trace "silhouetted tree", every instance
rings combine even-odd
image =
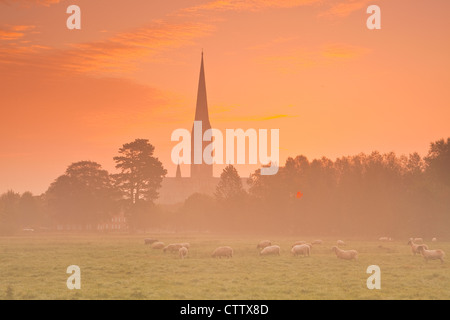
[[[221,173],[220,179],[215,191],[214,195],[217,202],[217,215],[218,217],[217,222],[219,229],[223,231],[226,230],[234,232],[238,232],[238,230],[246,229],[247,223],[246,218],[248,217],[247,198],[247,192],[243,189],[242,181],[236,169],[231,165],[227,165]]]
[[[167,170],[163,167],[161,162],[157,158],[153,156],[155,148],[149,143],[147,139],[137,139],[133,142],[124,144],[119,150],[120,155],[113,158],[116,163],[116,168],[121,170],[121,173],[113,175],[119,187],[123,192],[125,197],[133,203],[139,200],[143,200],[152,202],[158,198],[158,190],[161,186],[163,177],[167,174]]]
[[[96,223],[103,220],[108,217],[116,211],[116,202],[118,194],[113,185],[112,180],[107,171],[102,169],[100,164],[90,161],[82,161],[71,164],[63,175],[57,178],[50,186],[45,195],[47,200],[49,209],[56,220],[62,223],[77,223],[81,224]]]
[[[134,141],[123,145],[119,150],[120,155],[113,158],[116,163],[116,168],[121,170],[120,174],[115,174],[114,177],[117,187],[122,191],[123,198],[125,199],[124,208],[128,215],[130,226],[132,230],[136,229],[139,225],[140,221],[149,221],[145,217],[154,202],[159,196],[158,190],[161,186],[162,180],[167,173],[167,171],[159,160],[153,156],[155,148],[151,145],[147,139],[137,139]]]
[[[42,202],[41,197],[37,196],[33,196],[32,192],[25,192],[20,196],[19,205],[18,203],[19,224],[23,227],[38,227],[43,221]]]
[[[437,141],[431,144],[427,157],[425,159],[427,166],[427,171],[432,177],[435,182],[442,184],[450,188],[450,137],[446,141],[443,139]]]
[[[20,194],[14,192],[14,191],[10,190],[0,196],[0,235],[10,235],[17,231],[18,227],[18,208],[20,200]]]
[[[241,179],[236,169],[231,165],[226,166],[221,174],[219,182],[216,188],[215,195],[216,199],[221,202],[225,201],[230,202],[241,201],[245,197],[246,193],[243,187]]]

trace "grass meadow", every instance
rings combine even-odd
[[[5,237],[0,238],[0,299],[176,299],[174,300],[193,299],[231,300],[236,299],[273,299],[292,300],[315,299],[450,299],[450,260],[442,264],[438,261],[425,262],[421,256],[412,256],[406,240],[383,243],[377,241],[347,240],[347,249],[356,249],[359,253],[359,261],[338,260],[330,249],[337,239],[325,239],[322,245],[314,246],[310,257],[294,257],[289,253],[292,243],[299,240],[314,240],[310,238],[273,237],[269,239],[282,248],[281,256],[260,256],[255,246],[263,238],[249,237],[214,237],[210,235],[186,235],[170,234],[146,235],[119,235],[107,234],[77,235],[36,234],[27,236]],[[142,241],[147,237],[154,237],[165,243],[189,242],[191,246],[188,259],[180,260],[177,255],[152,249]],[[81,290],[67,290],[66,282],[69,275],[65,271],[69,265],[78,265],[81,269]],[[365,284],[369,275],[365,272],[369,265],[378,265],[381,269],[381,290],[369,290]],[[234,257],[230,259],[214,259],[209,256],[215,247],[228,245],[234,248]],[[427,242],[431,249],[438,248],[450,253],[450,242]]]

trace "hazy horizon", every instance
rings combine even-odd
[[[365,25],[369,1],[357,0],[350,2],[336,0],[254,1],[250,2],[201,0],[160,2],[134,1],[122,2],[77,0],[82,12],[82,30],[67,30],[66,25],[68,1],[30,1],[0,1],[0,66],[2,91],[0,102],[4,115],[0,121],[2,148],[0,152],[0,191],[42,193],[73,161],[94,160],[110,172],[115,172],[112,158],[123,144],[138,138],[148,139],[156,148],[155,153],[168,171],[168,176],[174,176],[176,167],[170,160],[170,152],[175,143],[170,141],[171,132],[178,128],[191,129],[194,117],[201,52],[204,51],[207,94],[212,127],[223,131],[227,128],[280,129],[280,164],[289,156],[305,155],[310,159],[324,157],[331,158],[373,152],[404,154],[415,152],[425,156],[431,142],[449,136],[447,120],[450,116],[450,73],[450,47],[445,30],[450,30],[450,20],[445,16],[450,6],[449,1],[438,1],[431,5],[425,1],[377,1],[382,10],[382,30],[368,30]],[[259,166],[236,166],[241,176],[247,176]],[[214,175],[218,177],[224,166],[215,166]],[[189,175],[189,166],[182,166],[182,175]]]

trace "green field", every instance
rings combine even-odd
[[[406,240],[397,242],[381,243],[377,241],[347,241],[347,248],[359,250],[359,261],[340,261],[330,250],[336,239],[323,239],[325,244],[313,247],[311,258],[293,257],[290,253],[291,244],[298,240],[313,240],[313,238],[295,238],[271,237],[272,242],[281,246],[282,250],[281,256],[260,257],[256,248],[259,238],[253,237],[222,237],[166,234],[152,235],[38,235],[0,238],[0,299],[203,299],[286,299],[291,300],[314,299],[450,299],[450,262],[431,261],[426,263],[421,256],[412,256]],[[182,260],[176,255],[152,249],[142,243],[145,237],[155,237],[166,243],[191,242],[189,258]],[[81,269],[81,290],[68,290],[66,286],[67,275],[66,270],[69,265],[78,265]],[[368,275],[365,271],[369,265],[378,265],[381,269],[381,290],[370,290],[365,286]],[[234,248],[234,257],[230,259],[212,259],[210,254],[216,246],[228,245]],[[450,243],[428,243],[431,248],[438,248],[450,253]]]

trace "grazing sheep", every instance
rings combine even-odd
[[[337,246],[345,246],[346,245],[344,241],[340,240],[337,240]]]
[[[186,248],[189,249],[190,247],[190,243],[180,243],[181,246]]]
[[[163,246],[165,246],[163,242],[156,242],[152,244],[151,247],[153,249],[161,249],[165,247]]]
[[[266,247],[271,246],[271,241],[267,240],[262,240],[264,241],[259,242],[256,248],[259,249],[264,249]]]
[[[179,256],[181,259],[185,259],[183,258],[187,257],[188,253],[188,249],[187,248],[183,246],[183,248],[182,246],[179,250]]]
[[[434,237],[434,239],[433,237],[431,241],[433,242],[437,242],[437,238]]]
[[[165,251],[171,252],[175,252],[179,251],[179,249],[183,247],[181,244],[175,243],[177,244],[170,244],[163,248],[163,252],[167,252]]]
[[[392,241],[392,238],[388,237],[380,237],[378,240],[383,242]]]
[[[411,237],[407,244],[411,246],[411,251],[413,255],[419,254],[420,253],[419,248],[419,246],[424,246],[425,249],[428,249],[428,246],[424,244],[420,245],[415,243],[414,242]]]
[[[300,255],[309,256],[310,256],[310,251],[311,247],[309,245],[305,244],[301,245],[297,245],[293,247],[292,247],[291,251],[294,256]]]
[[[280,255],[280,247],[277,245],[274,245],[266,247],[262,250],[261,249],[260,255]]]
[[[414,238],[414,242],[417,243],[422,244],[423,243],[423,239],[421,238]]]
[[[223,257],[232,258],[233,254],[233,250],[232,248],[228,246],[223,246],[225,247],[219,247],[215,249],[211,255],[213,258],[216,257],[220,258]]]
[[[150,245],[156,242],[158,242],[158,240],[156,239],[151,239],[148,238],[144,239],[144,244],[146,245]]]
[[[311,243],[314,245],[319,245],[323,244],[323,241],[321,240],[315,240]]]
[[[306,241],[299,241],[295,242],[292,246],[293,247],[297,245],[301,245],[306,244]]]
[[[445,261],[443,259],[445,255],[444,251],[439,249],[435,250],[427,250],[424,245],[419,245],[418,249],[419,251],[427,262],[429,261],[427,260],[441,260],[441,264],[442,263]]]
[[[354,259],[357,260],[358,256],[358,252],[355,250],[342,250],[335,246],[333,246],[331,250],[334,251],[337,257],[338,258],[346,260],[350,260]]]

